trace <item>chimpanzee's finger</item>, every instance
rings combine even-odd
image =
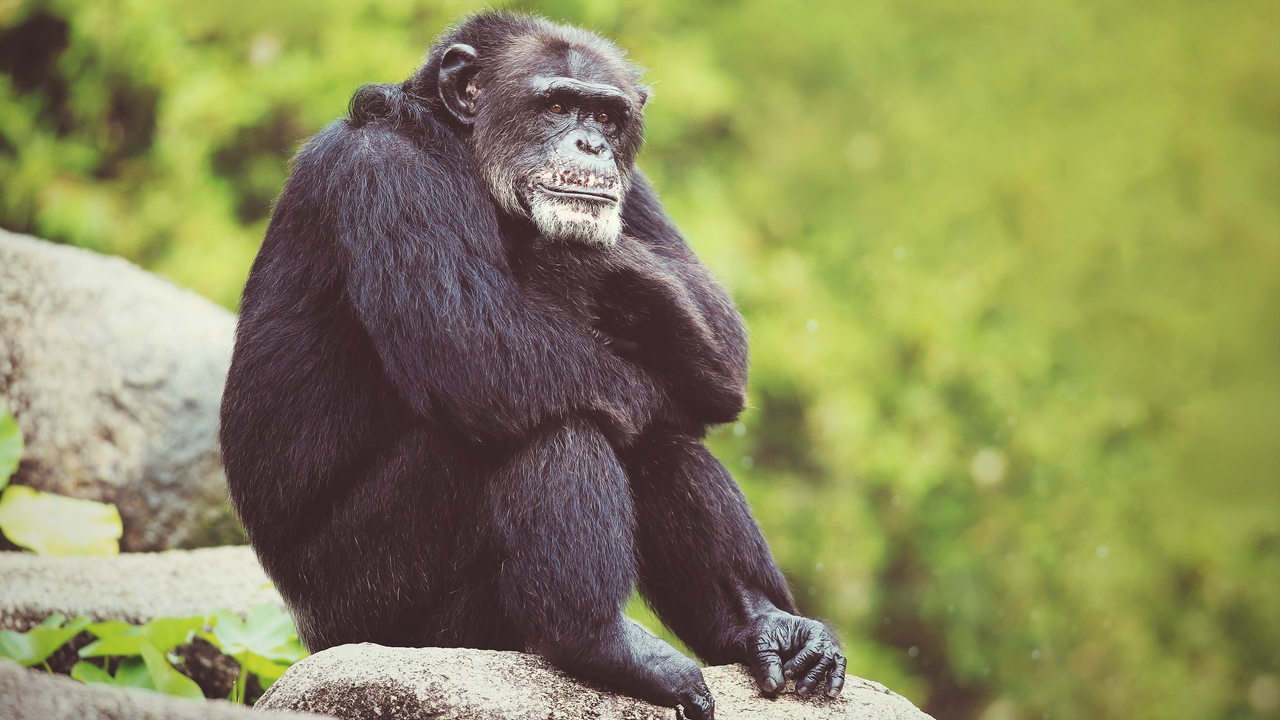
[[[842,654],[838,654],[836,659],[835,666],[831,671],[828,677],[826,691],[826,695],[830,698],[834,698],[839,695],[843,687],[845,681],[846,667],[846,659]]]
[[[804,676],[797,680],[795,688],[798,695],[804,697],[810,694],[826,677],[835,666],[835,657],[829,652],[819,658],[818,662]]]
[[[679,708],[677,714],[678,718],[682,717],[688,720],[714,720],[714,699],[706,685],[701,685],[692,691],[683,693],[679,696]]]
[[[785,684],[785,679],[783,675],[782,662],[776,646],[762,637],[757,643],[755,654],[751,667],[751,671],[761,691],[771,696],[779,692]]]
[[[822,659],[829,644],[820,633],[809,632],[805,645],[783,664],[783,673],[786,678],[795,679],[800,679]]]

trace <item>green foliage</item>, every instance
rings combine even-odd
[[[0,496],[0,530],[6,538],[15,544],[44,555],[114,555],[119,553],[118,541],[122,534],[122,520],[115,505],[42,492],[28,487],[15,485],[6,488]]]
[[[104,664],[82,661],[73,666],[70,673],[73,678],[89,683],[142,688],[180,697],[203,698],[203,693],[195,682],[175,669],[177,658],[168,654],[175,648],[189,642],[209,621],[204,617],[158,618],[138,626],[121,621],[107,621],[90,624],[86,629],[98,638],[78,651],[79,658],[101,658]],[[111,665],[115,667],[114,674],[106,669]],[[107,658],[114,661],[108,665]]]
[[[48,618],[39,625],[23,633],[7,630],[0,631],[0,658],[7,659],[25,667],[29,667],[42,664],[59,648],[80,633],[89,623],[88,619],[78,618],[68,621],[64,615],[56,614]]]
[[[12,543],[48,555],[113,555],[119,552],[118,540],[122,534],[122,522],[117,508],[113,505],[59,496],[22,486],[5,487],[16,470],[23,450],[23,439],[15,418],[0,404],[0,489],[0,533]]]
[[[85,683],[147,689],[178,697],[203,698],[205,694],[192,679],[178,670],[182,660],[171,652],[199,637],[238,662],[241,669],[230,699],[244,703],[248,681],[253,677],[264,690],[277,680],[289,666],[306,656],[288,614],[268,604],[252,608],[246,620],[229,611],[217,610],[206,616],[156,618],[140,626],[121,621],[90,622],[82,617],[68,622],[64,616],[54,615],[27,632],[0,631],[0,657],[25,666],[42,665],[51,654],[84,631],[97,638],[78,650],[78,656],[85,659],[72,666],[70,676]]]
[[[125,674],[118,672],[114,676],[104,668],[86,661],[81,661],[73,665],[69,673],[72,678],[87,684],[111,685],[129,687],[122,680]]]
[[[200,688],[194,681],[178,672],[170,663],[169,658],[163,654],[152,644],[145,641],[139,645],[139,649],[145,665],[156,690],[167,695],[197,699],[204,699],[204,695]]]
[[[0,402],[0,490],[6,486],[10,478],[17,470],[24,446],[21,431],[14,417],[7,409],[4,404]]]
[[[554,0],[520,5],[618,37],[655,85],[642,164],[694,246],[738,298],[753,333],[751,410],[711,441],[745,489],[803,608],[841,628],[853,672],[883,680],[941,717],[1280,717],[1280,664],[1280,336],[1280,13],[1266,0],[1218,3],[890,0],[788,4]],[[233,308],[293,148],[344,108],[356,85],[405,78],[435,34],[472,4],[447,0],[187,3],[56,0],[0,4],[0,225],[128,257]]]
[[[157,618],[139,626],[120,621],[108,621],[91,624],[87,629],[99,639],[79,650],[79,657],[86,658],[113,656],[142,656],[142,646],[148,645],[162,652],[167,652],[189,641],[207,623],[204,616],[180,618]]]
[[[295,662],[306,656],[289,616],[268,604],[252,608],[246,619],[242,620],[233,613],[222,611],[215,613],[216,622],[211,633],[201,634],[225,653],[238,661],[245,672],[241,675],[242,680],[247,677],[245,673],[257,675],[265,688],[275,681]],[[239,692],[243,695],[243,683],[239,683]]]

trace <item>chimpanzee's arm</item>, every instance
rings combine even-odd
[[[646,409],[640,405],[655,394],[647,376],[606,350],[587,328],[575,326],[554,309],[534,304],[522,296],[507,267],[492,201],[465,147],[443,128],[430,124],[416,131],[429,136],[413,138],[379,123],[356,127],[338,121],[324,130],[294,160],[291,176],[278,203],[272,225],[304,225],[317,247],[299,248],[298,252],[333,252],[343,274],[346,295],[377,352],[386,373],[411,408],[425,418],[445,413],[473,440],[522,436],[548,418],[583,413],[600,418],[606,430],[627,437],[645,422]],[[332,248],[321,249],[322,238],[331,238]]]
[[[657,429],[620,454],[632,489],[640,590],[665,624],[709,664],[746,663],[762,692],[775,696],[792,677],[798,693],[820,692],[834,698],[844,684],[846,660],[833,631],[821,622],[799,615],[784,580],[739,488],[722,465],[695,438]]]
[[[666,215],[648,181],[637,170],[624,207],[625,233],[618,246],[608,252],[620,269],[604,292],[615,312],[615,320],[631,327],[622,328],[639,346],[640,361],[666,377],[681,398],[694,404],[699,420],[710,423],[732,421],[743,409],[747,372],[747,343],[743,321],[726,292],[710,275]]]

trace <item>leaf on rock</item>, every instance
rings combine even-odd
[[[23,440],[20,429],[14,416],[0,403],[0,488],[4,488],[7,484],[10,477],[16,472],[23,450]]]
[[[122,534],[122,523],[118,510],[114,505],[46,493],[24,486],[9,486],[0,494],[0,532],[13,543],[44,555],[114,555],[119,553],[118,541]]]

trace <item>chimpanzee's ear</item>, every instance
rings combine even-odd
[[[474,47],[460,43],[453,45],[446,50],[442,59],[438,76],[438,93],[445,108],[461,123],[468,126],[472,124],[475,113],[478,90],[472,83],[478,69],[476,62],[478,54]]]

